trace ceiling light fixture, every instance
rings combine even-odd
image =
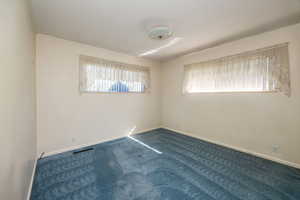
[[[149,30],[148,34],[151,39],[158,40],[165,40],[169,38],[173,35],[173,33],[168,26],[154,26],[156,27],[152,27],[150,31]]]

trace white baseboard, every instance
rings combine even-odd
[[[195,138],[215,144],[222,146],[239,151],[245,153],[252,155],[269,160],[282,164],[290,166],[296,168],[300,169],[300,164],[295,163],[277,158],[272,156],[260,153],[254,152],[250,150],[244,149],[239,147],[233,146],[216,141],[211,140],[194,134],[178,130],[177,130],[167,127],[164,126],[160,128],[162,128],[189,136]]]
[[[49,152],[45,152],[44,156],[42,157],[46,157],[54,155],[65,152],[86,147],[94,145],[101,143],[106,142],[117,139],[119,139],[126,136],[122,136],[118,137],[113,137],[105,140],[101,140],[94,142],[83,144],[72,146],[62,149]],[[136,131],[131,134],[136,134],[146,132],[160,128],[161,128],[160,126],[158,127],[152,128]]]
[[[31,177],[29,186],[26,200],[30,200],[31,194],[32,189],[34,180],[35,174],[37,163],[38,158],[36,158],[34,162],[34,164]]]

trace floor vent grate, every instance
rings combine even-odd
[[[73,152],[73,154],[77,154],[85,152],[94,150],[94,148],[89,148],[87,149],[86,149],[78,151]]]

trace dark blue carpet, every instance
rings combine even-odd
[[[75,154],[69,152],[45,158],[38,161],[37,169],[32,192],[31,200],[155,200],[244,200],[300,200],[300,170],[279,164],[193,138],[162,129],[153,131],[133,136],[134,139],[128,137],[92,146],[93,150]],[[141,142],[149,146],[142,145]]]

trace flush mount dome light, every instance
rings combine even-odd
[[[156,26],[152,28],[149,32],[149,37],[152,39],[159,40],[163,40],[167,39],[172,36],[173,33],[172,32],[168,26]]]

